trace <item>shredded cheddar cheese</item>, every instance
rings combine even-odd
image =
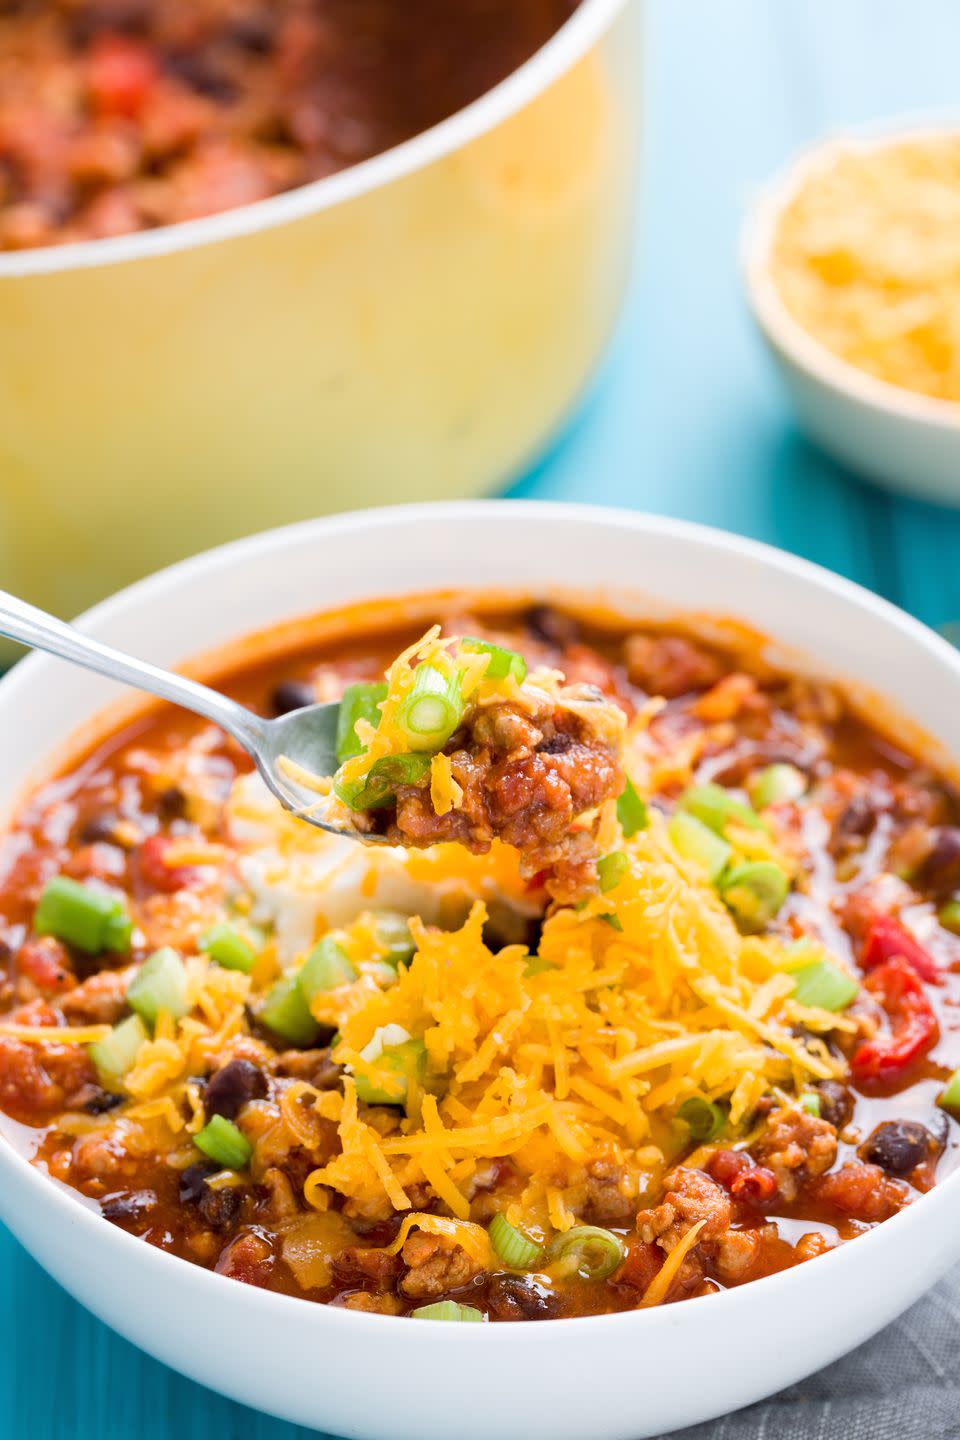
[[[411,1189],[426,1184],[456,1218],[467,1221],[473,1191],[490,1162],[509,1155],[526,1182],[518,1203],[525,1220],[559,1229],[573,1222],[594,1162],[613,1160],[624,1177],[625,1194],[636,1197],[668,1164],[676,1142],[671,1125],[678,1106],[693,1094],[730,1105],[731,1124],[740,1125],[764,1093],[840,1073],[823,1038],[839,1017],[816,1010],[802,1039],[792,1032],[790,981],[779,942],[741,935],[710,885],[684,867],[671,848],[661,817],[654,815],[648,828],[622,844],[630,864],[614,895],[594,896],[581,910],[559,909],[544,924],[535,974],[522,945],[492,953],[484,943],[485,906],[477,902],[463,927],[449,932],[411,921],[417,951],[409,964],[383,989],[364,979],[327,994],[325,1020],[340,1029],[332,1058],[365,1081],[401,1098],[404,1081],[380,1068],[387,1045],[420,1042],[426,1068],[406,1094],[405,1111],[358,1111],[355,1085],[346,1081],[346,1097],[323,1095],[317,1110],[337,1123],[341,1152],[309,1177],[308,1199],[328,1186],[372,1214],[383,1204],[409,1210]],[[621,930],[605,923],[612,904]]]
[[[771,275],[788,310],[811,335],[845,361],[893,385],[950,401],[960,401],[960,138],[941,134],[872,145],[848,145],[835,152],[806,178],[780,218],[771,256]]]
[[[441,753],[433,756],[431,763],[431,783],[430,788],[431,802],[437,815],[445,815],[452,809],[459,808],[463,798],[462,788],[453,776],[450,758]]]
[[[666,1299],[686,1257],[696,1244],[698,1237],[707,1222],[703,1220],[693,1224],[668,1255],[663,1265],[645,1291],[640,1303],[641,1309],[659,1304]]]
[[[110,1033],[110,1026],[94,1024],[85,1026],[70,1027],[56,1026],[28,1026],[11,1023],[0,1024],[0,1035],[26,1043],[47,1044],[65,1044],[86,1045],[103,1041]]]
[[[486,1230],[480,1225],[429,1214],[416,1212],[405,1217],[393,1242],[385,1249],[385,1253],[391,1255],[399,1253],[413,1229],[420,1229],[426,1233],[454,1240],[482,1267],[489,1268],[494,1259],[491,1243]]]

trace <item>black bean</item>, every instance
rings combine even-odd
[[[215,1230],[225,1230],[231,1227],[239,1217],[243,1202],[243,1192],[240,1186],[232,1184],[212,1188],[204,1181],[198,1209],[206,1225]]]
[[[134,1222],[142,1218],[157,1206],[157,1196],[153,1190],[138,1190],[109,1197],[101,1202],[101,1213],[109,1222],[122,1224]]]
[[[836,1081],[826,1080],[817,1083],[815,1088],[820,1098],[820,1113],[822,1118],[835,1127],[838,1131],[843,1129],[849,1124],[854,1108],[854,1098],[851,1091],[845,1086]]]
[[[545,604],[532,606],[527,612],[525,618],[526,627],[537,639],[561,649],[577,641],[580,635],[580,626],[574,618]]]
[[[844,840],[864,838],[873,830],[877,820],[877,808],[867,795],[860,794],[851,799],[841,813],[836,823],[836,837]]]
[[[208,1184],[210,1177],[218,1172],[218,1167],[208,1162],[198,1162],[186,1168],[180,1175],[179,1190],[179,1201],[181,1205],[196,1205],[205,1224],[216,1230],[228,1229],[238,1218],[243,1202],[243,1189],[236,1185],[212,1187]]]
[[[271,695],[271,707],[275,715],[282,715],[315,704],[316,696],[312,686],[305,682],[289,680],[277,685]]]
[[[498,1320],[520,1320],[556,1318],[564,1307],[561,1298],[536,1282],[519,1276],[502,1274],[492,1276],[487,1283],[487,1303],[491,1316]]]
[[[950,826],[940,826],[933,831],[933,845],[915,878],[920,885],[928,887],[939,894],[949,894],[960,886],[960,827]]]
[[[183,790],[177,785],[170,785],[160,792],[154,800],[153,808],[160,819],[167,821],[171,821],[185,818],[187,811],[187,797]]]
[[[920,1122],[901,1120],[882,1123],[875,1129],[861,1148],[862,1159],[879,1165],[890,1175],[905,1176],[930,1157],[938,1153],[940,1147],[927,1129]]]
[[[198,93],[223,104],[228,104],[236,98],[238,93],[236,85],[217,65],[213,58],[205,54],[188,51],[170,53],[166,58],[165,67],[169,73]]]
[[[181,1204],[194,1204],[198,1203],[203,1193],[206,1180],[213,1174],[217,1172],[217,1168],[213,1163],[205,1161],[199,1161],[187,1167],[180,1173],[178,1198]]]
[[[268,14],[263,13],[239,16],[230,23],[227,32],[228,38],[241,48],[256,54],[267,54],[272,50],[275,40],[277,24],[275,18]]]
[[[267,1083],[263,1072],[251,1061],[244,1059],[235,1059],[230,1061],[213,1075],[207,1083],[204,1096],[205,1113],[208,1119],[214,1115],[220,1115],[227,1119],[233,1120],[243,1105],[254,1099],[263,1099],[267,1093]]]
[[[542,742],[537,748],[537,753],[552,755],[567,753],[574,743],[574,738],[569,732],[557,731],[550,737]]]
[[[115,812],[107,810],[92,814],[81,826],[78,833],[78,839],[81,844],[93,844],[113,840],[115,828],[119,818]]]
[[[93,1115],[99,1115],[107,1112],[115,1108],[123,1102],[124,1095],[98,1088],[83,1103],[84,1110]]]

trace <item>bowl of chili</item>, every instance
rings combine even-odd
[[[602,348],[620,302],[630,251],[639,99],[637,7],[621,0],[467,0],[453,8],[433,0],[336,0],[190,4],[182,0],[86,0],[75,6],[20,5],[0,19],[0,49],[14,59],[0,79],[0,321],[7,339],[0,371],[0,565],[8,587],[65,614],[192,550],[279,523],[393,498],[398,476],[407,500],[478,492],[504,480],[532,457],[569,412]]]
[[[441,1436],[466,1393],[465,1434],[654,1436],[754,1401],[846,1352],[906,1308],[960,1255],[954,1224],[960,1048],[956,1020],[960,805],[955,786],[960,660],[941,638],[860,588],[773,549],[681,522],[573,506],[480,502],[370,512],[290,527],[196,557],[123,592],[85,617],[90,633],[166,666],[185,662],[253,705],[276,711],[342,693],[346,721],[334,798],[392,843],[331,855],[325,835],[274,815],[225,738],[174,713],[121,707],[110,683],[33,656],[0,683],[9,740],[0,761],[6,831],[0,858],[0,905],[8,977],[0,1022],[0,1211],[40,1263],[106,1322],[164,1361],[247,1404],[346,1436]],[[373,786],[374,767],[401,754],[425,760]],[[705,1357],[696,1388],[685,1383],[691,1353]],[[350,553],[346,574],[326,557]]]

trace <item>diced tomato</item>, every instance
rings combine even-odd
[[[920,978],[929,983],[942,984],[943,980],[940,968],[929,953],[895,917],[888,915],[876,915],[871,921],[862,946],[859,959],[862,970],[871,971],[894,957],[900,957],[908,963]]]
[[[864,981],[864,989],[880,1002],[890,1021],[890,1031],[862,1043],[852,1055],[851,1070],[857,1083],[889,1082],[902,1074],[912,1063],[929,1050],[939,1037],[938,1023],[914,965],[902,954],[895,954],[871,972]]]
[[[42,994],[58,994],[74,988],[77,982],[73,972],[71,958],[65,946],[52,936],[32,936],[25,941],[18,952],[16,962],[20,975],[31,982]]]
[[[876,1222],[889,1218],[907,1201],[909,1192],[902,1182],[887,1177],[879,1166],[867,1163],[853,1162],[825,1175],[815,1182],[814,1191],[818,1199],[832,1206],[843,1213],[867,1222]]]
[[[173,893],[197,883],[201,877],[199,867],[171,865],[165,862],[169,851],[179,842],[172,837],[157,835],[150,837],[141,844],[137,852],[137,862],[140,878],[149,889],[166,893]]]
[[[762,1208],[770,1203],[776,1196],[778,1187],[776,1178],[773,1172],[765,1166],[751,1165],[741,1171],[732,1181],[729,1187],[730,1193],[736,1199],[750,1203]]]
[[[149,48],[134,38],[118,34],[103,34],[96,39],[90,49],[88,65],[88,87],[91,106],[97,114],[136,118],[142,110],[156,77],[156,65]]]

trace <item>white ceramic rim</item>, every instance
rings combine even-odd
[[[265,550],[282,553],[285,539],[316,534],[327,544],[349,538],[369,524],[388,524],[394,518],[449,518],[468,525],[472,512],[502,510],[505,525],[514,517],[549,514],[577,525],[593,521],[646,531],[669,540],[696,542],[764,563],[835,594],[839,601],[871,610],[941,664],[960,674],[960,653],[932,630],[860,585],[767,544],[691,522],[610,507],[529,501],[464,501],[386,507],[293,524],[227,544],[178,563],[116,593],[79,617],[80,625],[107,622],[131,602],[158,601],[182,579],[204,570],[212,572],[239,564]],[[947,1223],[960,1187],[960,1168],[926,1195],[867,1233],[805,1263],[721,1293],[691,1298],[669,1307],[670,1325],[683,1326],[683,1315],[710,1305],[718,1324],[733,1324],[761,1285],[769,1301],[791,1314],[795,1296],[805,1289],[842,1285],[850,1268],[869,1246],[882,1266],[883,1248],[896,1241],[900,1254],[921,1225]],[[209,1293],[208,1287],[240,1283],[166,1253],[103,1221],[66,1187],[38,1171],[7,1140],[0,1140],[0,1170],[15,1167],[26,1190],[53,1202],[81,1243],[85,1237],[113,1252],[118,1274],[129,1274],[128,1265],[141,1268],[147,1281],[157,1267],[180,1266],[183,1292]],[[498,1324],[462,1328],[454,1323],[434,1324],[430,1347],[477,1344],[487,1347],[548,1344],[560,1332],[574,1339],[586,1325],[588,1334],[599,1334],[599,1327],[632,1327],[639,1339],[664,1316],[657,1307],[647,1310],[561,1319],[520,1325]],[[295,1305],[304,1327],[344,1326],[355,1329],[359,1340],[401,1320],[311,1302],[243,1284],[233,1302],[250,1307],[261,1325]],[[0,710],[31,682],[35,671],[52,661],[36,653],[21,661],[0,684]]]
[[[493,128],[538,96],[590,50],[629,0],[581,0],[578,8],[553,36],[523,64],[481,97],[435,126],[390,149],[335,174],[269,198],[203,218],[121,236],[0,254],[0,279],[89,268],[161,256],[270,229],[340,205],[431,164]]]
[[[951,430],[960,429],[960,403],[915,393],[868,374],[834,354],[798,322],[785,305],[771,276],[769,262],[773,241],[783,212],[808,178],[842,152],[876,150],[898,142],[960,136],[960,116],[955,112],[939,115],[914,114],[845,130],[807,147],[761,189],[744,222],[741,238],[741,269],[750,304],[761,327],[775,347],[823,385],[876,410],[892,413],[902,418]]]

